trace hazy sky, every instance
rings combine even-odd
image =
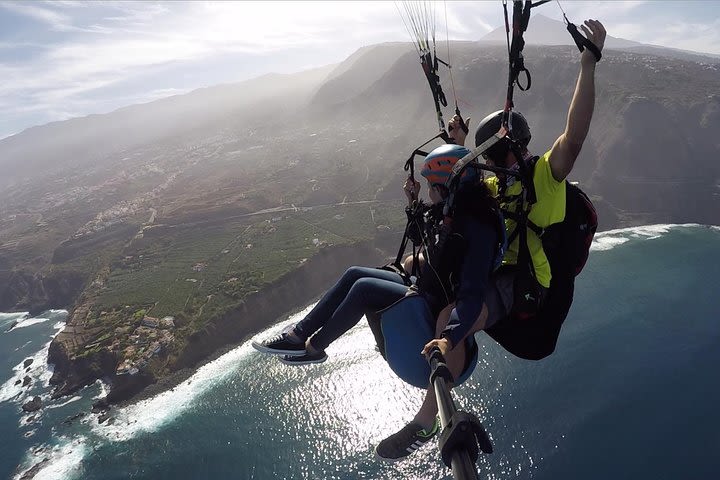
[[[202,87],[246,79],[268,72],[290,72],[340,62],[361,46],[390,41],[409,41],[395,2],[221,2],[215,3],[175,2],[159,3],[102,1],[0,2],[0,139],[34,125],[95,113],[108,112],[126,105],[140,103]],[[603,21],[610,35],[645,43],[720,54],[720,1],[678,2],[563,2],[562,6],[575,24],[591,17]],[[446,40],[445,13],[451,39],[476,40],[503,24],[501,1],[467,2],[436,3],[437,40]],[[555,19],[562,19],[556,2],[537,8],[538,12]]]

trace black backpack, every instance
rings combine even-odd
[[[541,308],[533,318],[521,319],[511,315],[485,331],[508,351],[521,358],[539,360],[549,355],[554,351],[562,324],[567,316],[573,299],[575,278],[582,270],[588,258],[590,246],[598,225],[596,210],[587,195],[577,186],[566,181],[566,213],[563,221],[544,228],[538,227],[528,221],[528,228],[533,229],[541,239],[544,251],[550,264],[552,276],[551,283]]]
[[[550,264],[553,278],[557,275],[574,278],[582,271],[588,258],[591,244],[598,225],[597,213],[591,201],[585,193],[576,185],[566,181],[566,213],[563,221],[549,226],[543,229],[534,225],[532,222],[528,222],[528,227],[534,230],[542,241],[543,249]]]

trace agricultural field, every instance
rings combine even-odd
[[[180,314],[196,327],[238,304],[244,297],[265,287],[300,265],[325,246],[347,244],[372,239],[379,229],[400,229],[405,220],[401,203],[368,202],[303,208],[240,217],[226,223],[212,222],[205,226],[181,226],[148,230],[143,237],[135,240],[126,248],[120,260],[116,261],[96,297],[94,311],[133,311],[139,308],[147,308],[147,314],[156,317]]]

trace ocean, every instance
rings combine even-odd
[[[720,228],[695,225],[657,225],[598,233],[589,262],[577,281],[574,305],[562,331],[555,355],[536,363],[512,357],[481,332],[477,336],[481,351],[479,364],[470,380],[454,391],[457,406],[478,415],[491,437],[496,451],[477,460],[481,479],[712,479],[720,476],[720,381],[716,370],[720,360]],[[396,379],[375,349],[370,331],[363,321],[329,348],[327,363],[293,368],[254,351],[247,342],[200,368],[193,376],[170,391],[127,407],[111,410],[111,418],[102,424],[89,412],[93,399],[104,394],[100,382],[70,398],[50,401],[47,383],[52,373],[45,363],[49,342],[62,326],[68,312],[51,310],[33,319],[24,313],[0,314],[0,478],[18,479],[35,464],[34,479],[400,479],[447,479],[452,474],[441,462],[434,440],[403,462],[388,465],[374,460],[373,445],[411,419],[423,396],[420,391]],[[24,415],[20,406],[37,394],[44,400],[42,410]],[[303,316],[303,311],[257,334],[261,337],[272,334]]]

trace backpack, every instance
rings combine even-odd
[[[528,220],[528,227],[534,231],[542,241],[543,249],[550,264],[553,278],[557,275],[574,278],[581,272],[585,265],[589,255],[589,250],[598,225],[597,213],[591,201],[585,193],[576,185],[566,181],[566,211],[564,220],[541,229]]]
[[[543,249],[550,264],[552,276],[550,287],[546,293],[542,306],[533,318],[520,318],[512,315],[486,330],[489,335],[511,353],[521,358],[539,360],[549,355],[554,351],[562,324],[567,316],[573,299],[575,278],[583,269],[588,258],[590,246],[598,225],[596,210],[588,197],[578,186],[566,181],[566,212],[564,220],[541,229],[528,220],[528,228],[532,229],[542,241]]]

